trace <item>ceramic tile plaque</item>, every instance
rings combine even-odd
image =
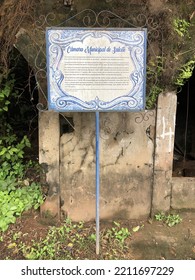
[[[46,33],[47,59],[48,95],[49,109],[60,112],[67,111],[139,111],[144,109],[145,105],[146,61],[146,29],[114,29],[62,28],[47,28]]]

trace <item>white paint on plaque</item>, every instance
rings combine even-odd
[[[47,54],[48,76],[49,109],[59,111],[111,111],[113,110],[124,111],[143,110],[145,105],[145,82],[146,34],[146,30],[122,29],[118,30],[86,29],[57,29],[53,28],[47,30],[46,34],[47,38]]]

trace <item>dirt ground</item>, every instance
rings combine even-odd
[[[172,227],[168,227],[167,225],[154,219],[130,221],[120,221],[122,226],[127,227],[130,231],[134,227],[138,226],[141,228],[132,234],[127,241],[128,250],[126,252],[125,259],[140,260],[164,260],[162,259],[171,260],[195,260],[195,212],[191,211],[186,211],[178,213],[182,219],[182,222]],[[51,226],[57,225],[55,221],[51,219],[45,219],[41,218],[39,212],[31,212],[22,215],[15,224],[10,226],[6,233],[0,235],[0,260],[7,259],[25,259],[21,252],[17,250],[16,242],[24,242],[27,244],[35,240],[40,240],[40,238],[45,236]],[[107,227],[107,222],[101,222],[100,229]],[[93,257],[92,255],[90,259],[96,259],[95,252]],[[18,237],[18,232],[21,235]]]
[[[172,227],[169,227],[163,223],[157,221],[153,221],[151,225],[145,221],[143,230],[136,233],[133,237],[131,241],[132,242],[131,246],[133,255],[136,260],[142,259],[143,260],[159,260],[163,259],[170,260],[195,260],[195,212],[183,212],[179,213],[181,218],[182,218],[182,222]]]

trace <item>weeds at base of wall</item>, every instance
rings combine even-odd
[[[96,241],[95,228],[94,226],[87,227],[83,222],[73,223],[70,219],[66,219],[63,225],[59,227],[51,227],[46,236],[38,242],[32,240],[32,244],[19,243],[17,246],[17,250],[21,252],[25,259],[30,260],[57,260],[64,259],[62,260],[89,259],[94,255]],[[120,223],[114,222],[111,228],[102,230],[100,233],[101,255],[98,257],[101,259],[105,259],[109,260],[116,259],[124,259],[125,255],[128,251],[127,242],[130,236],[135,232],[142,228],[140,226],[133,228],[131,232],[125,227],[121,227]],[[21,236],[13,236],[13,243],[15,247],[15,238],[19,239]]]
[[[170,214],[159,213],[160,222],[155,219],[132,221],[119,221],[115,222],[107,221],[102,221],[100,231],[100,254],[96,256],[96,231],[94,222],[81,222],[75,223],[68,219],[60,222],[54,219],[41,217],[39,211],[30,211],[25,212],[22,217],[17,219],[17,223],[13,225],[4,233],[0,233],[0,243],[1,259],[8,260],[89,260],[114,260],[157,259],[194,259],[194,239],[191,235],[195,227],[195,223],[193,219],[193,213],[181,213],[182,223],[171,227],[160,219]],[[185,236],[186,243],[181,242]],[[172,217],[175,222],[176,215]]]
[[[170,227],[172,227],[182,222],[182,218],[178,215],[180,214],[168,214],[166,215],[165,213],[161,212],[159,213],[154,216],[157,221],[161,221],[166,224]]]
[[[22,233],[18,232],[12,235],[12,239],[7,248],[18,252],[22,259],[31,260],[79,260],[92,259],[115,260],[132,259],[130,247],[131,245],[131,240],[138,231],[142,231],[145,225],[141,224],[130,229],[122,226],[119,222],[113,222],[111,226],[103,228],[100,232],[100,255],[98,256],[93,253],[96,251],[96,243],[95,224],[80,222],[76,223],[68,219],[59,226],[52,226],[46,234],[46,235],[38,240],[22,241]],[[181,222],[181,219],[179,215],[165,215],[164,213],[160,213],[155,216],[156,222],[160,221],[171,227]]]

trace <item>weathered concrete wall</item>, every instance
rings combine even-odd
[[[174,142],[175,122],[177,95],[173,92],[168,93],[159,95],[158,100],[157,108],[156,131],[155,143],[154,164],[154,177],[153,188],[152,209],[152,213],[155,213],[159,211],[168,211],[170,208],[171,190],[172,172],[173,154]]]
[[[195,178],[189,177],[173,177],[172,180],[172,192],[171,207],[174,209],[195,209]]]
[[[39,115],[39,161],[43,168],[46,177],[45,180],[48,186],[49,192],[46,200],[41,209],[42,213],[45,212],[50,211],[50,214],[60,217],[60,196],[59,173],[59,138],[60,134],[59,123],[59,115],[58,113],[46,111],[47,112],[40,112]]]
[[[157,116],[154,110],[137,113],[100,113],[100,174],[101,178],[100,185],[100,219],[111,219],[115,218],[134,219],[150,215],[160,211],[169,211],[171,206],[174,209],[186,209],[194,208],[195,184],[195,178],[172,178],[172,168],[176,103],[177,98],[174,92],[159,95],[157,110]],[[52,112],[41,112],[40,117],[40,138],[39,142],[40,154],[40,162],[45,166],[46,178],[50,191],[46,202],[42,208],[42,212],[49,210],[56,215],[60,215],[60,198],[63,203],[61,210],[73,220],[95,220],[95,113],[74,113],[67,115],[73,117],[74,132],[66,132],[60,136],[59,114]]]
[[[153,161],[153,150],[155,115],[155,111],[148,111],[141,113],[100,113],[100,159],[101,165],[100,172],[101,176],[100,187],[100,216],[102,219],[117,218],[136,218],[150,215],[151,203],[152,183]],[[61,136],[60,143],[60,160],[61,162],[60,173],[61,197],[64,202],[62,208],[65,213],[74,220],[90,220],[95,218],[95,113],[75,113],[73,115],[75,131],[72,133],[66,133]]]

